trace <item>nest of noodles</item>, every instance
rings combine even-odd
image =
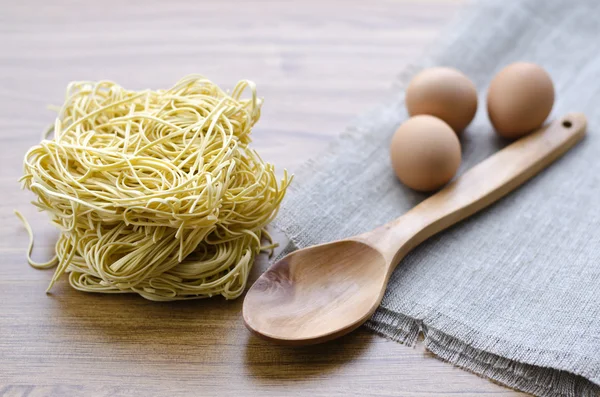
[[[55,259],[42,265],[29,260],[34,267],[58,266],[49,287],[64,273],[68,273],[70,284],[78,290],[107,293],[137,293],[147,299],[160,301],[202,298],[221,295],[228,299],[236,298],[243,292],[255,257],[264,247],[261,243],[263,237],[270,238],[264,228],[275,216],[291,179],[286,175],[278,182],[273,165],[264,162],[255,151],[249,148],[251,128],[259,120],[261,103],[253,82],[239,81],[230,95],[202,76],[192,75],[184,78],[169,90],[130,91],[112,82],[75,82],[68,85],[65,102],[53,127],[54,138],[44,140],[26,152],[22,185],[36,194],[37,200],[33,204],[50,214],[52,221],[60,230]],[[249,98],[241,99],[245,90],[250,92]]]

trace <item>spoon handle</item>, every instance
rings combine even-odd
[[[378,249],[388,260],[390,266],[389,275],[401,259],[416,246],[433,235],[466,218],[501,198],[537,174],[581,140],[585,136],[586,118],[582,113],[570,113],[546,126],[514,142],[473,167],[441,190],[423,201],[401,217],[373,231],[357,237]]]

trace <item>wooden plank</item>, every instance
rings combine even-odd
[[[46,2],[6,2],[0,14],[0,182],[4,186],[0,217],[4,222],[0,235],[0,396],[36,396],[223,395],[316,395],[442,396],[453,394],[488,396],[514,396],[513,392],[433,358],[422,347],[408,348],[361,330],[330,344],[302,349],[272,346],[249,335],[240,318],[241,300],[229,302],[223,300],[165,303],[148,302],[136,296],[84,294],[71,289],[63,278],[49,296],[44,293],[52,272],[35,270],[27,266],[24,255],[28,237],[11,210],[17,208],[29,215],[38,237],[35,258],[50,257],[56,234],[43,214],[38,214],[27,202],[32,195],[18,190],[22,156],[53,120],[53,113],[45,109],[46,104],[60,104],[69,80],[111,79],[131,88],[166,88],[187,73],[199,72],[228,88],[241,78],[256,80],[260,95],[266,98],[262,119],[255,130],[255,147],[269,160],[292,171],[324,147],[356,115],[389,95],[394,76],[429,45],[462,4],[463,0],[395,1],[319,1],[289,2],[264,0],[255,2],[229,0],[217,2],[159,1]],[[263,256],[251,274],[253,281],[267,265]]]

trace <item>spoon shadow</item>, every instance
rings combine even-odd
[[[298,347],[273,344],[249,334],[245,344],[244,361],[244,370],[251,377],[261,383],[268,384],[275,380],[286,383],[290,383],[323,376],[338,371],[367,352],[370,345],[376,336],[365,329],[361,328],[356,331],[337,339],[322,344]]]

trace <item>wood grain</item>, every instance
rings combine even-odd
[[[252,286],[244,298],[242,313],[244,322],[250,330],[258,336],[278,344],[297,346],[318,344],[338,338],[356,329],[371,317],[381,301],[387,280],[390,264],[379,251],[368,244],[356,241],[342,240],[309,247],[295,251],[272,265]]]
[[[186,73],[201,72],[227,88],[240,78],[256,80],[260,94],[266,98],[263,115],[254,133],[256,147],[267,160],[292,170],[324,147],[354,116],[387,96],[394,76],[429,45],[464,2],[447,0],[409,1],[256,1],[105,1],[97,2],[0,0],[0,180],[3,186],[0,216],[4,223],[0,231],[0,396],[116,396],[315,395],[441,396],[446,395],[508,396],[518,394],[435,359],[420,347],[413,349],[394,343],[362,330],[326,345],[303,349],[275,347],[250,335],[241,322],[241,300],[230,302],[219,300],[167,303],[149,302],[135,296],[105,296],[76,292],[63,279],[48,296],[44,292],[52,273],[28,268],[24,257],[27,235],[12,212],[15,207],[28,215],[38,236],[34,257],[41,259],[50,255],[56,234],[43,214],[37,214],[28,203],[31,196],[17,189],[22,157],[54,117],[45,106],[61,103],[67,82],[80,79],[111,79],[131,88],[168,87]],[[263,256],[252,273],[253,281],[266,266]]]

